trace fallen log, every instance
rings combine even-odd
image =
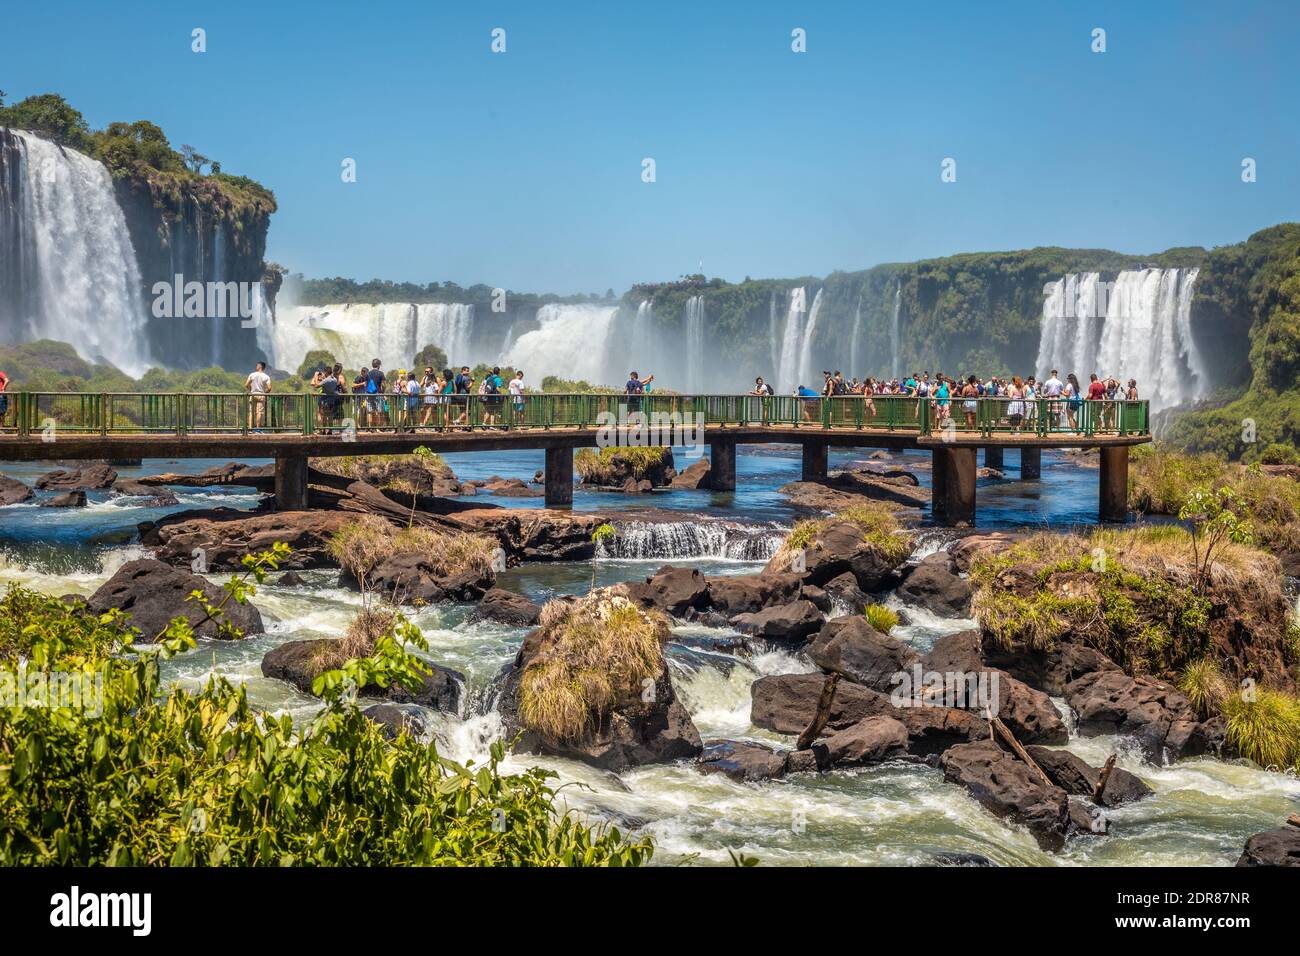
[[[1044,785],[1048,787],[1055,786],[1038,764],[1032,758],[1000,719],[990,714],[989,718],[991,724],[996,731],[1008,744],[1016,755],[1034,771]]]
[[[1109,779],[1115,766],[1117,754],[1112,753],[1107,759],[1100,773],[1097,784],[1092,795],[1093,802],[1098,805],[1103,805],[1102,797]]]
[[[796,745],[796,750],[806,750],[813,744],[827,724],[840,675],[832,672],[826,679],[823,685],[815,714],[812,721],[799,736]]]

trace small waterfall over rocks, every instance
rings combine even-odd
[[[141,374],[153,361],[146,331],[147,310],[143,300],[141,274],[126,222],[107,169],[98,161],[37,136],[17,130],[0,130],[0,301],[0,335],[20,341],[52,339],[72,344],[84,358],[109,362],[132,374]]]
[[[708,558],[741,561],[767,561],[779,548],[789,530],[776,525],[744,525],[726,521],[706,521],[695,517],[690,520],[674,521],[615,521],[617,533],[612,540],[599,545],[599,555],[606,558],[645,559]]]

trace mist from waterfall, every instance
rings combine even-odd
[[[1104,378],[1112,375],[1124,386],[1130,378],[1136,379],[1139,396],[1150,400],[1152,412],[1205,396],[1211,389],[1206,367],[1192,335],[1190,314],[1197,269],[1151,268],[1119,272],[1113,283],[1103,282],[1099,273],[1068,274],[1045,287],[1036,373],[1045,375],[1055,368],[1065,375],[1073,371],[1084,386],[1093,372]]]
[[[805,384],[812,388],[820,390],[821,376],[815,376],[812,366],[812,343],[823,300],[823,290],[819,289],[815,295],[809,312],[800,347],[799,370],[799,384]]]
[[[6,239],[0,250],[0,274],[9,288],[0,289],[0,328],[19,341],[51,339],[72,344],[85,359],[108,362],[135,376],[154,364],[146,333],[146,310],[141,285],[141,275],[126,223],[106,168],[96,160],[26,132],[11,130],[18,147],[10,150],[10,162],[16,154],[17,174],[0,186],[0,236]]]
[[[862,298],[859,294],[855,310],[852,325],[849,354],[849,368],[855,375],[860,368],[859,361],[859,346],[862,317]]]
[[[890,351],[891,355],[890,370],[891,377],[896,379],[901,376],[900,348],[901,340],[900,318],[901,304],[901,280],[896,283],[896,288],[890,328]]]
[[[451,363],[472,365],[481,360],[491,361],[495,356],[478,357],[470,354],[470,335],[474,320],[474,305],[434,303],[427,304],[388,303],[282,307],[277,310],[277,319],[271,324],[270,349],[263,344],[275,367],[295,370],[310,350],[325,350],[350,372],[367,366],[377,357],[387,370],[405,369],[419,350],[430,344],[441,347]]]
[[[593,384],[615,384],[621,381],[621,374],[612,361],[617,357],[611,354],[612,334],[617,307],[573,304],[549,304],[541,307],[537,314],[538,328],[527,332],[517,338],[501,363],[516,368],[525,368],[530,383],[539,384],[545,376],[553,375],[570,380],[583,380]]]

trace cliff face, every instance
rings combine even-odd
[[[272,206],[260,200],[241,201],[208,179],[178,183],[159,176],[148,178],[125,177],[114,181],[118,200],[124,212],[139,263],[146,305],[154,303],[153,286],[158,282],[172,284],[179,273],[185,282],[262,283],[265,275],[264,256]],[[254,328],[244,328],[239,317],[215,318],[155,317],[150,309],[148,333],[155,357],[168,367],[191,368],[215,365],[241,370],[261,358]]]

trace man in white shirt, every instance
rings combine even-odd
[[[508,390],[512,400],[512,405],[517,421],[522,422],[524,415],[525,404],[523,395],[524,389],[523,377],[525,373],[521,370],[517,370],[508,384]]]
[[[1059,378],[1058,370],[1052,370],[1049,379],[1042,383],[1041,390],[1041,397],[1048,399],[1049,403],[1047,407],[1048,421],[1059,426],[1065,407],[1065,403],[1059,400],[1065,387]]]
[[[245,389],[250,393],[249,418],[249,429],[259,430],[264,426],[266,413],[266,402],[272,386],[270,377],[266,372],[266,363],[258,361],[255,369],[247,378],[244,384]]]

